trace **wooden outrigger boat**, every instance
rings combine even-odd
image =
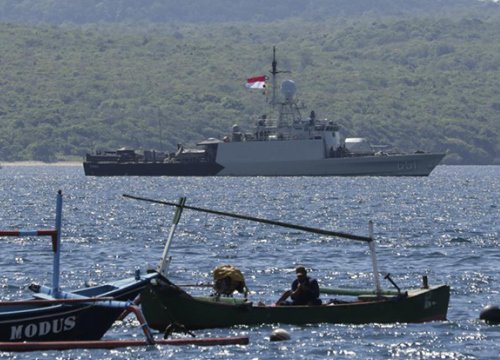
[[[18,342],[33,341],[52,341],[99,340],[126,309],[140,317],[139,309],[131,302],[149,283],[156,274],[148,274],[137,279],[131,278],[70,292],[61,293],[62,298],[58,298],[42,293],[33,293],[35,299],[12,301],[5,301],[0,303],[0,341]],[[31,285],[32,290],[38,291],[44,288]]]
[[[255,304],[243,299],[207,297],[193,297],[177,286],[168,281],[159,280],[156,286],[151,286],[144,290],[141,295],[142,300],[141,307],[150,327],[162,331],[169,325],[173,323],[181,324],[185,328],[191,330],[210,328],[230,327],[236,325],[255,325],[279,323],[301,325],[319,323],[350,324],[375,323],[412,323],[439,320],[446,320],[449,297],[449,287],[445,285],[434,286],[426,288],[410,290],[400,295],[379,296],[375,295],[360,295],[357,300],[351,302],[331,303],[314,306],[303,305],[269,306]]]
[[[158,274],[147,274],[143,276],[137,272],[135,277],[70,292],[62,291],[59,286],[59,271],[61,243],[62,195],[59,191],[57,198],[55,229],[43,230],[0,230],[0,236],[49,236],[52,240],[52,249],[54,253],[53,261],[52,288],[34,284],[30,285],[34,298],[25,300],[7,301],[0,302],[0,341],[16,342],[33,341],[99,340],[126,309],[130,312],[134,312],[138,318],[143,317],[139,308],[131,302]]]
[[[0,236],[51,236],[54,253],[52,283],[51,288],[34,284],[30,285],[34,299],[0,302],[0,351],[30,351],[75,349],[79,348],[108,349],[123,347],[153,345],[195,345],[202,346],[248,344],[249,340],[247,336],[201,338],[165,339],[155,340],[137,303],[140,292],[161,276],[157,271],[142,275],[136,270],[135,277],[116,281],[101,285],[68,292],[62,291],[59,286],[59,269],[61,241],[62,195],[59,190],[57,200],[55,229],[43,230],[0,230]],[[146,339],[110,340],[100,340],[116,320],[123,318],[132,312],[139,322]]]
[[[178,204],[169,202],[124,195],[126,197],[178,207],[158,271],[163,276],[153,281],[150,286],[144,289],[141,294],[141,308],[150,327],[162,331],[172,326],[178,326],[186,330],[225,327],[237,325],[254,325],[280,323],[301,325],[317,323],[353,324],[372,323],[415,323],[431,321],[446,320],[450,294],[450,288],[446,285],[429,286],[424,275],[422,288],[401,291],[387,273],[386,278],[396,287],[397,291],[383,291],[380,285],[372,223],[369,227],[369,236],[361,236],[308,227],[242,215],[189,206],[185,205],[185,197]],[[215,296],[206,297],[192,296],[167,279],[166,270],[170,261],[167,254],[173,235],[183,209],[188,209],[287,227],[319,234],[340,237],[368,243],[371,255],[375,290],[321,289],[323,293],[343,295],[355,295],[356,299],[352,301],[334,301],[320,305],[270,305],[256,304],[245,299]]]

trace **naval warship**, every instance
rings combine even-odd
[[[313,110],[304,118],[301,113],[302,107],[296,99],[296,87],[294,81],[286,79],[280,84],[281,96],[276,95],[278,69],[274,48],[271,74],[272,88],[272,99],[269,104],[276,116],[263,115],[257,120],[252,131],[242,131],[239,125],[234,125],[229,133],[221,138],[208,138],[198,143],[196,148],[186,148],[179,144],[176,152],[169,153],[151,150],[141,152],[126,148],[87,154],[83,163],[85,175],[92,176],[428,176],[446,154],[440,153],[426,153],[419,151],[412,153],[402,153],[398,151],[387,151],[383,148],[373,146],[364,138],[341,138],[339,126],[332,121],[318,119]],[[264,88],[267,75],[250,79],[249,88]]]

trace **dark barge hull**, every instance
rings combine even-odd
[[[224,167],[214,162],[194,163],[117,163],[112,163],[84,162],[83,164],[85,175],[90,176],[216,176]]]

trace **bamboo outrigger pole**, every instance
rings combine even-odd
[[[251,216],[232,213],[198,207],[193,206],[183,205],[182,207],[186,209],[230,217],[274,225],[295,229],[318,234],[343,238],[366,242],[374,241],[371,237],[357,235],[333,231],[315,228],[272,220],[265,219]],[[124,197],[137,200],[171,206],[182,206],[179,204],[170,202],[123,194]]]
[[[369,235],[372,240],[373,241],[368,242],[368,246],[369,246],[372,263],[373,273],[374,277],[375,289],[377,296],[380,296],[382,291],[380,283],[379,276],[377,261],[375,247],[374,235],[373,226],[373,221],[369,220]]]
[[[52,240],[52,249],[54,253],[53,262],[52,285],[52,294],[56,298],[60,290],[59,280],[60,278],[60,259],[61,237],[62,209],[62,192],[60,189],[57,195],[55,229],[33,230],[0,230],[0,236],[26,237],[39,236],[50,236]]]
[[[168,265],[168,260],[166,257],[175,228],[180,218],[180,214],[183,209],[188,209],[212,214],[225,216],[268,224],[275,225],[318,234],[343,238],[360,241],[368,243],[372,262],[373,273],[375,288],[375,292],[379,297],[382,292],[379,278],[378,267],[375,249],[375,244],[373,230],[373,222],[369,221],[369,237],[339,232],[315,228],[299,225],[249,216],[192,206],[185,205],[185,198],[183,198],[177,203],[140,197],[131,195],[123,194],[124,197],[137,200],[177,207],[176,213],[169,237],[167,241],[162,258],[159,268],[160,274]]]
[[[55,240],[56,242],[56,249],[54,253],[53,267],[52,282],[52,286],[54,294],[54,297],[58,297],[60,290],[60,263],[61,241],[62,219],[62,192],[63,191],[59,190],[57,195],[56,208],[56,218],[55,222],[56,236]]]
[[[171,245],[171,242],[173,238],[176,228],[181,216],[183,208],[185,207],[186,197],[180,197],[178,204],[175,204],[176,208],[176,212],[173,219],[171,228],[164,249],[160,262],[157,268],[157,272],[166,277],[166,272],[170,263],[170,259],[168,256],[169,249]]]

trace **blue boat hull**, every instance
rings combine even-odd
[[[100,340],[124,310],[120,308],[112,308],[86,303],[56,304],[57,305],[23,304],[21,300],[18,304],[0,307],[0,341],[60,341],[83,340]],[[105,285],[83,289],[71,293],[89,297],[111,297],[116,300],[132,300],[145,288],[156,274],[152,274],[138,279],[127,279]]]

